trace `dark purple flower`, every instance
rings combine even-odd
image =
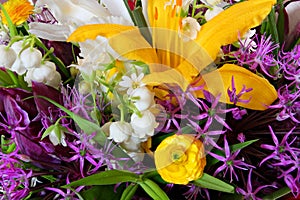
[[[248,176],[247,184],[246,186],[246,190],[243,189],[239,187],[236,189],[237,193],[242,194],[244,199],[247,200],[259,200],[263,199],[256,196],[258,192],[259,192],[263,189],[267,187],[275,187],[276,189],[276,186],[272,185],[263,185],[258,187],[253,191],[251,178],[252,174],[252,169],[250,169]]]
[[[214,176],[216,176],[219,172],[224,171],[224,176],[226,175],[228,170],[229,170],[230,174],[230,182],[234,181],[233,180],[233,174],[237,181],[238,179],[238,177],[235,171],[235,168],[246,170],[249,168],[253,167],[254,169],[254,166],[250,165],[245,163],[242,159],[236,160],[236,158],[240,152],[240,150],[234,151],[236,152],[231,152],[231,151],[226,138],[226,135],[224,135],[224,156],[218,155],[214,153],[210,152],[208,152],[208,154],[222,162],[224,163],[215,171]]]
[[[240,120],[244,117],[243,116],[247,114],[247,110],[245,109],[235,108],[231,111],[232,113],[232,115],[235,120]]]

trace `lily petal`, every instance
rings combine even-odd
[[[202,26],[197,38],[196,37],[196,41],[207,50],[211,57],[214,59],[216,58],[221,46],[235,42],[238,38],[238,34],[243,35],[251,28],[255,27],[261,24],[261,23],[271,10],[272,6],[276,3],[276,0],[251,0],[238,3],[225,10],[219,14]]]
[[[133,24],[132,20],[127,9],[125,5],[122,1],[118,0],[102,0],[101,2],[103,3],[110,12],[112,15],[117,16],[121,16],[125,18],[125,19]]]
[[[244,94],[240,99],[247,100],[251,98],[249,103],[238,102],[236,105],[255,110],[266,110],[277,98],[277,92],[273,85],[270,84],[268,80],[257,75],[246,69],[236,65],[232,64],[225,64],[219,69],[209,73],[202,75],[202,80],[196,85],[205,85],[204,89],[210,92],[215,95],[221,94],[220,101],[228,104],[232,104],[226,92],[228,88],[231,88],[231,82],[232,76],[234,76],[236,91],[240,91],[244,84],[248,88],[252,88],[253,90]],[[197,91],[195,96],[203,98],[202,92]]]
[[[67,41],[71,41],[82,42],[88,39],[94,40],[97,36],[101,36],[109,38],[109,43],[114,50],[122,56],[128,59],[133,60],[138,60],[148,64],[151,63],[157,63],[157,58],[155,50],[151,46],[143,37],[140,33],[138,28],[131,26],[127,26],[116,24],[94,24],[82,26],[75,30],[70,36]]]

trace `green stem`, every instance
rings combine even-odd
[[[66,68],[63,62],[51,53],[50,55],[49,53],[49,57],[53,60],[52,61],[56,63],[56,64],[65,76],[69,78],[70,77],[70,73],[69,72]],[[35,42],[37,46],[38,46],[47,52],[50,50],[44,45],[40,39],[36,38],[35,37]]]
[[[0,7],[7,21],[10,33],[10,36],[13,37],[18,35],[18,34],[17,30],[10,17],[3,5],[0,3]]]

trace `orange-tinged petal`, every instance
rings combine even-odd
[[[101,36],[109,38],[109,42],[112,48],[118,53],[122,56],[128,59],[133,60],[138,60],[147,63],[157,63],[158,61],[155,50],[151,46],[144,38],[140,33],[139,29],[133,26],[127,26],[116,24],[94,24],[92,25],[88,25],[82,26],[75,30],[69,37],[67,41],[71,41],[82,42],[88,39],[94,39],[98,36]]]
[[[232,64],[225,64],[219,69],[214,71],[207,74],[202,75],[202,81],[198,83],[199,85],[206,84],[205,89],[209,91],[215,95],[222,93],[220,101],[230,104],[232,104],[229,99],[227,92],[228,88],[232,89],[231,80],[233,75],[237,93],[241,90],[244,84],[248,88],[252,88],[253,90],[249,92],[242,95],[241,99],[246,100],[251,99],[249,103],[238,102],[237,105],[243,107],[255,110],[266,110],[268,105],[271,105],[277,98],[277,94],[276,90],[273,85],[270,84],[268,80],[255,74],[248,70],[239,66]],[[197,92],[196,95],[203,98],[203,94],[201,92]]]
[[[18,25],[22,24],[24,22],[28,19],[31,14],[33,14],[34,6],[27,0],[7,0],[3,5],[13,23],[13,24]],[[7,20],[2,11],[1,14],[2,22],[5,24],[7,24]]]
[[[251,28],[255,27],[261,24],[261,23],[271,10],[272,6],[276,3],[276,0],[251,0],[238,3],[225,10],[202,26],[200,31],[196,40],[199,44],[205,48],[213,59],[215,59],[219,51],[221,46],[235,42],[238,38],[238,32],[242,36]]]

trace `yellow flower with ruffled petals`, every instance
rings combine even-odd
[[[191,135],[176,135],[168,137],[161,142],[157,148],[154,154],[155,164],[158,172],[165,181],[170,183],[179,184],[187,184],[191,181],[199,179],[202,176],[204,168],[206,164],[206,158],[204,154],[204,149],[203,145],[201,141],[196,139]]]
[[[34,6],[27,0],[9,0],[3,4],[4,9],[6,10],[8,14],[14,25],[19,25],[26,21],[29,17],[32,13],[33,15]],[[2,11],[1,14],[2,21],[4,24],[8,24],[7,20]]]

